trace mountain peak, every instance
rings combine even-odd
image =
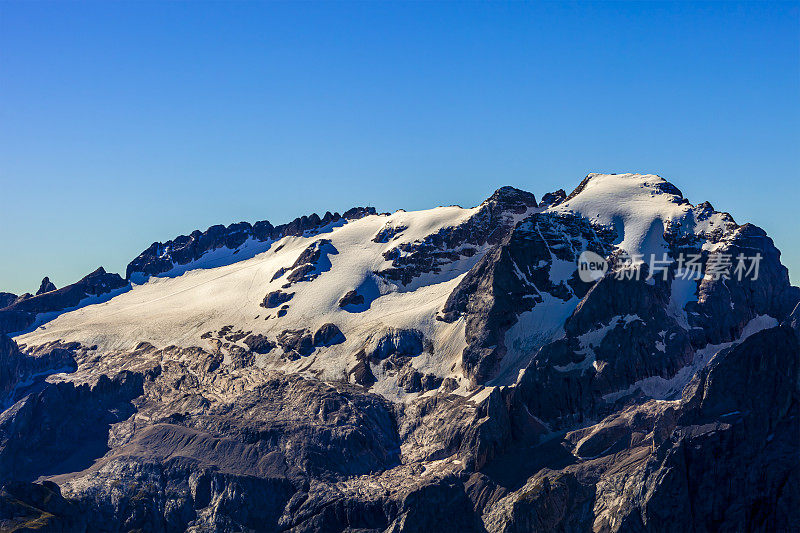
[[[535,195],[529,192],[510,186],[502,186],[495,191],[491,196],[484,201],[481,205],[490,204],[494,204],[504,209],[513,208],[520,208],[537,207]]]
[[[49,277],[44,277],[41,283],[39,288],[36,293],[37,296],[44,293],[56,290],[56,286],[49,280]]]
[[[796,336],[800,289],[792,287],[775,245],[758,227],[736,224],[709,204],[691,205],[672,184],[657,176],[644,174],[590,174],[568,199],[562,189],[545,195],[538,205],[532,193],[502,186],[476,208],[450,206],[380,215],[370,208],[302,217],[277,228],[266,222],[216,226],[152,246],[131,265],[152,276],[133,283],[100,270],[69,286],[16,302],[0,311],[0,332],[12,332],[20,347],[0,335],[0,359],[14,364],[0,374],[0,401],[18,402],[0,416],[0,479],[52,475],[62,458],[84,453],[103,468],[69,473],[64,489],[93,514],[93,529],[120,529],[106,514],[109,481],[120,507],[154,522],[119,521],[129,527],[152,531],[176,520],[174,528],[296,530],[442,530],[441,524],[417,522],[433,501],[456,502],[444,514],[477,513],[475,524],[447,524],[459,532],[538,527],[529,519],[554,505],[588,523],[572,523],[578,530],[611,523],[624,513],[654,525],[693,495],[676,494],[668,472],[680,471],[691,487],[710,479],[720,487],[730,478],[750,480],[718,494],[697,524],[717,523],[716,509],[776,509],[795,464],[787,464],[784,453],[796,442],[798,413],[794,382],[800,350]],[[678,254],[697,256],[707,273],[711,257],[758,254],[762,261],[758,277],[680,277]],[[625,253],[655,254],[669,265],[660,276],[624,277],[618,261]],[[605,264],[598,280],[580,275],[588,251]],[[471,503],[469,493],[499,494],[495,503]],[[174,494],[180,514],[163,509],[162,494]],[[262,517],[265,493],[274,504],[270,520]],[[103,446],[85,446],[84,434],[99,436]],[[185,487],[187,476],[197,480],[198,499]],[[619,476],[638,480],[619,493]],[[722,462],[714,455],[722,442],[730,452]],[[749,522],[738,515],[721,529]],[[615,506],[592,506],[594,496]],[[141,490],[144,475],[154,489]],[[690,449],[691,468],[682,463]],[[338,511],[328,513],[334,496]]]

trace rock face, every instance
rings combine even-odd
[[[408,330],[404,329],[388,328],[387,330],[368,339],[365,350],[368,358],[376,360],[381,360],[385,359],[391,355],[410,356],[416,356],[423,352],[423,336],[421,332],[417,330]]]
[[[266,308],[274,308],[282,305],[291,300],[295,293],[288,293],[281,290],[276,290],[278,291],[273,291],[266,295],[261,305]]]
[[[364,303],[364,299],[363,295],[358,294],[356,290],[350,290],[340,299],[338,303],[339,307],[344,308],[349,305],[359,305]]]
[[[449,207],[418,213],[378,214],[371,208],[304,218],[276,228],[267,222],[218,226],[151,247],[132,262],[127,275],[140,276],[133,285],[101,269],[73,285],[27,297],[8,296],[0,313],[2,332],[26,332],[0,337],[0,529],[63,531],[521,532],[536,531],[793,531],[800,520],[800,291],[792,286],[775,244],[761,229],[716,211],[708,202],[692,206],[672,184],[651,175],[589,175],[570,195],[561,190],[541,197],[505,186],[473,210]],[[757,275],[738,276],[733,269],[737,256],[760,257]],[[607,268],[587,281],[578,264],[591,251]],[[216,249],[240,260],[217,267],[194,263]],[[725,257],[734,264],[726,276],[708,274]],[[686,276],[688,256],[707,275]],[[178,276],[176,264],[193,271]]]
[[[609,254],[610,248],[606,241],[613,240],[613,235],[591,225],[583,219],[569,218],[549,213],[533,214],[518,224],[507,238],[483,257],[479,263],[466,275],[448,299],[442,311],[442,320],[451,321],[466,316],[466,337],[468,345],[463,354],[465,371],[477,382],[484,382],[492,376],[506,351],[504,343],[505,333],[516,321],[518,315],[532,310],[545,301],[545,296],[567,301],[586,291],[588,286],[578,280],[576,271],[564,280],[552,275],[563,261],[574,266],[580,253],[587,249],[603,256]]]
[[[17,300],[18,296],[12,293],[4,292],[0,292],[0,310],[10,305]]]
[[[40,287],[36,293],[37,296],[44,293],[56,290],[56,286],[49,280],[49,277],[44,277],[41,283]]]
[[[377,272],[384,279],[409,285],[415,277],[428,273],[440,273],[443,265],[467,257],[475,256],[482,246],[498,244],[512,228],[518,218],[537,206],[534,195],[511,187],[503,187],[495,192],[491,197],[481,204],[473,216],[457,226],[441,230],[420,241],[396,246],[384,253],[384,257],[392,265]],[[376,237],[376,242],[388,242],[388,234],[383,230]]]
[[[286,280],[288,285],[304,281],[311,281],[321,273],[330,269],[330,261],[327,256],[338,252],[328,239],[321,239],[313,242],[304,250],[293,264],[287,268],[280,268],[273,277],[273,280],[281,278],[287,273]]]
[[[86,518],[79,504],[65,499],[61,494],[58,485],[48,480],[40,484],[21,482],[10,482],[5,484],[0,491],[0,527],[7,531],[28,531],[38,529],[52,531],[86,531],[87,527]]]
[[[66,371],[74,371],[77,365],[72,356],[72,351],[77,347],[77,343],[63,345],[58,343],[41,347],[30,354],[22,354],[15,342],[5,335],[0,335],[0,401],[0,406],[4,408],[14,403],[19,395],[24,394],[24,386],[31,386],[36,378],[43,378],[48,374]]]
[[[313,340],[314,346],[330,346],[341,343],[345,341],[345,336],[335,324],[327,323],[322,326],[314,333]]]

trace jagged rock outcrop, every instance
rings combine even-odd
[[[542,302],[544,294],[566,301],[587,291],[589,286],[578,279],[574,266],[580,253],[587,249],[603,256],[611,250],[608,241],[614,237],[602,229],[595,228],[583,219],[568,218],[548,213],[532,215],[518,224],[503,242],[485,255],[467,274],[449,297],[442,311],[442,320],[453,321],[462,316],[466,316],[466,336],[468,345],[463,354],[463,364],[466,371],[477,382],[484,382],[492,377],[505,353],[504,335],[522,313],[529,311]],[[565,279],[558,279],[560,275],[556,273],[562,261],[568,263],[573,273]]]
[[[37,296],[44,293],[56,290],[56,286],[50,281],[49,277],[45,277],[42,281],[39,288],[36,293]]]
[[[434,374],[421,372],[413,368],[410,364],[406,364],[399,370],[397,378],[398,386],[408,393],[427,391],[436,389],[443,383],[443,378],[439,377]]]
[[[800,298],[800,289],[791,286],[786,268],[780,262],[780,253],[763,230],[751,224],[746,224],[737,228],[733,235],[726,239],[716,253],[729,255],[733,260],[741,254],[748,257],[759,256],[758,277],[754,279],[752,275],[744,276],[730,284],[723,278],[702,280],[698,288],[698,301],[687,304],[688,320],[696,345],[717,344],[733,340],[739,336],[747,322],[760,315],[783,317],[790,313]],[[707,254],[704,265],[708,263],[711,254]]]
[[[277,290],[269,293],[265,296],[261,306],[269,309],[277,307],[290,301],[295,294],[292,292],[286,292],[282,290]]]
[[[307,329],[299,329],[297,330],[286,330],[280,333],[277,338],[278,345],[283,348],[284,352],[292,356],[306,356],[311,354],[315,349],[312,333]]]
[[[542,207],[551,207],[557,205],[565,200],[567,195],[563,189],[558,189],[557,191],[546,193],[541,198],[539,206]]]
[[[42,380],[49,374],[60,372],[73,372],[77,366],[72,354],[78,343],[63,344],[56,343],[38,348],[31,354],[23,354],[14,341],[4,334],[0,334],[0,408],[4,409],[16,401],[16,396],[25,393],[24,387],[31,388],[36,384],[36,380]]]
[[[264,335],[258,334],[251,334],[244,338],[242,342],[248,346],[252,351],[261,354],[265,354],[276,348],[277,344]]]
[[[310,244],[290,267],[279,269],[272,279],[275,280],[283,277],[287,272],[286,279],[287,283],[290,284],[306,281],[310,281],[320,274],[330,269],[331,265],[327,255],[338,253],[336,249],[331,243],[330,239],[319,239]]]
[[[326,323],[319,328],[313,335],[313,345],[318,347],[329,346],[340,344],[345,341],[345,336],[335,324],[330,323]]]
[[[508,234],[518,218],[537,205],[534,195],[511,187],[502,187],[479,206],[476,213],[458,226],[443,229],[419,241],[401,244],[384,253],[384,258],[391,262],[391,266],[376,273],[384,279],[407,285],[416,277],[426,273],[440,273],[442,266],[462,258],[475,256],[483,246],[497,244]],[[387,230],[383,230],[376,238],[379,243],[389,238]]]
[[[123,371],[112,380],[102,374],[94,385],[85,384],[77,386],[67,382],[48,384],[39,392],[28,395],[0,414],[0,475],[4,479],[34,480],[40,475],[58,473],[59,469],[88,466],[93,458],[100,456],[106,449],[109,427],[133,414],[135,408],[128,402],[142,394],[142,376]]]
[[[369,338],[365,347],[366,356],[372,360],[382,360],[392,355],[407,356],[416,356],[423,352],[424,348],[423,339],[423,335],[419,330],[409,329],[387,328],[386,330]]]
[[[122,288],[128,285],[119,275],[107,272],[101,267],[74,284],[68,285],[60,289],[42,293],[28,299],[20,300],[0,310],[0,334],[22,330],[34,323],[37,314],[41,313],[58,312],[77,306],[85,299],[92,296],[101,296]]]
[[[364,303],[364,296],[360,294],[355,290],[350,290],[339,300],[338,304],[340,308],[344,308],[351,305],[360,305]]]
[[[126,270],[126,280],[137,274],[142,277],[156,276],[169,271],[177,265],[184,265],[198,260],[206,253],[223,247],[234,250],[240,247],[250,238],[258,242],[275,241],[287,236],[300,236],[307,232],[319,232],[328,226],[343,220],[355,220],[377,213],[373,207],[353,207],[342,214],[326,212],[321,218],[316,214],[297,218],[290,223],[274,226],[267,220],[254,223],[240,222],[227,226],[213,225],[204,232],[197,230],[188,235],[182,235],[164,243],[155,242],[130,263]]]
[[[798,518],[800,458],[797,454],[800,399],[797,372],[800,361],[800,347],[794,334],[787,326],[766,330],[719,354],[685,389],[682,400],[671,402],[650,402],[632,406],[589,427],[568,434],[559,447],[572,453],[549,464],[567,464],[553,470],[544,468],[529,478],[522,486],[488,506],[483,518],[487,531],[583,530],[588,527],[601,531],[744,530],[770,531],[789,530]],[[553,446],[544,445],[528,452],[553,455]],[[753,390],[769,390],[769,394],[752,394]]]
[[[68,500],[63,497],[57,484],[50,481],[44,481],[40,484],[24,482],[5,482],[0,489],[0,527],[5,531],[30,531],[41,530],[57,532],[86,532],[88,526],[85,511],[78,502]]]

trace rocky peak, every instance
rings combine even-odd
[[[44,293],[56,290],[56,286],[50,281],[49,277],[44,277],[36,294],[37,296]]]
[[[423,274],[442,272],[442,266],[465,258],[476,257],[489,246],[497,245],[506,237],[517,222],[531,210],[537,207],[535,196],[528,192],[508,186],[504,186],[497,190],[474,210],[474,214],[460,224],[444,228],[420,240],[401,244],[383,253],[385,259],[391,261],[391,266],[376,273],[386,280],[407,285],[415,278]],[[387,240],[389,230],[382,230],[375,238],[377,242]]]
[[[503,186],[495,191],[492,195],[483,202],[480,206],[487,206],[495,213],[507,211],[508,212],[521,213],[530,207],[537,207],[537,203],[534,194],[509,186]]]
[[[545,208],[554,206],[560,203],[566,199],[566,194],[563,188],[558,190],[544,194],[540,202],[539,207]]]

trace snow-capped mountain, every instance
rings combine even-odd
[[[413,212],[378,213],[371,207],[304,217],[277,227],[266,221],[218,226],[150,246],[129,264],[124,278],[100,269],[77,283],[57,290],[46,278],[36,295],[0,297],[0,393],[5,400],[0,420],[0,473],[9,483],[0,499],[23,502],[55,527],[89,530],[438,531],[564,531],[769,530],[788,528],[800,518],[798,383],[800,289],[792,286],[772,240],[759,227],[738,223],[707,203],[692,205],[674,185],[655,175],[589,174],[569,196],[562,190],[541,196],[504,186],[474,209],[453,206]],[[586,281],[578,269],[587,255],[603,261],[605,275]]]

